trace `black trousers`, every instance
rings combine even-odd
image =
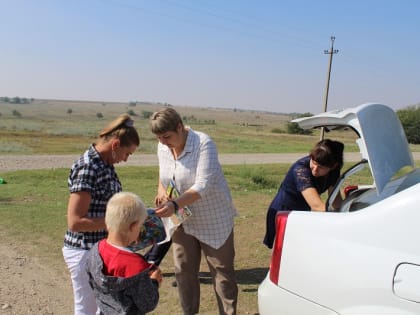
[[[153,245],[149,251],[144,255],[145,259],[149,262],[153,262],[155,265],[159,266],[161,262],[167,253],[172,243],[172,240],[169,241],[161,244],[157,244]]]

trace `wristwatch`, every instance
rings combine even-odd
[[[170,201],[174,206],[174,210],[177,211],[179,210],[179,206],[175,200],[170,200]]]

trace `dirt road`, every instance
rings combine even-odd
[[[65,168],[70,168],[73,163],[80,155],[4,155],[0,157],[0,173],[8,171],[36,169]],[[304,155],[301,153],[271,153],[267,154],[264,153],[260,154],[220,154],[219,158],[222,165],[243,164],[261,164],[284,163],[291,163]],[[150,166],[157,165],[157,157],[153,154],[133,154],[126,163],[119,164],[118,167],[123,166]],[[349,153],[345,155],[345,161],[356,161],[360,160],[360,153]]]

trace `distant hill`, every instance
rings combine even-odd
[[[17,98],[6,98],[11,101],[5,101],[5,97],[0,97],[0,114],[4,117],[13,116],[13,110],[17,110],[22,116],[27,118],[36,116],[40,116],[45,119],[50,118],[56,119],[58,118],[87,119],[96,119],[98,115],[105,119],[127,112],[141,118],[145,112],[153,112],[165,106],[172,106],[166,103],[140,102],[131,102],[127,103],[65,100],[23,98],[19,98],[23,103],[12,101]],[[197,121],[209,121],[213,120],[218,123],[228,122],[237,124],[272,125],[278,126],[291,119],[289,115],[285,114],[255,110],[251,110],[203,107],[181,106],[173,106],[183,117],[191,117]]]

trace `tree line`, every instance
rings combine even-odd
[[[32,98],[28,99],[30,98],[11,97],[13,98],[5,97],[0,97],[0,102],[3,102],[13,104],[28,104],[34,101],[34,99]]]

